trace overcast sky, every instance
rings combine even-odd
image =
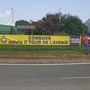
[[[13,8],[14,16],[14,22],[21,19],[22,20],[27,20],[27,21],[31,20],[36,21],[42,19],[42,17],[44,17],[47,13],[51,12],[52,13],[58,12],[59,9],[61,9],[61,12],[64,14],[68,14],[68,13],[72,15],[76,15],[77,16],[84,22],[88,19],[90,18],[90,0],[0,0],[0,24],[12,24],[12,9],[10,8]]]

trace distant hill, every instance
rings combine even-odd
[[[90,19],[88,19],[85,23],[85,24],[88,28],[88,31],[90,31]]]

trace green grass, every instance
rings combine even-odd
[[[79,58],[83,56],[84,55],[85,55],[83,44],[82,46],[20,46],[6,45],[1,45],[0,48],[0,57],[14,57],[15,59],[15,57],[30,58],[70,58],[68,59],[73,58]]]

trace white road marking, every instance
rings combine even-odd
[[[58,79],[64,80],[67,79],[90,79],[90,77],[62,77]]]
[[[47,66],[52,65],[52,66],[61,65],[90,65],[90,62],[86,63],[67,63],[55,64],[0,64],[1,65],[23,65],[21,66],[28,65],[35,65],[33,66],[38,65],[43,65]]]

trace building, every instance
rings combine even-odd
[[[21,33],[19,32],[17,27],[8,25],[0,25],[0,34],[6,34],[7,35],[12,34],[10,35],[15,34],[16,34],[16,35]]]
[[[33,30],[35,30],[35,26],[31,25],[20,25],[16,27],[17,26],[4,25],[0,25],[0,34],[11,35],[16,35],[25,34],[29,34],[33,35]]]

